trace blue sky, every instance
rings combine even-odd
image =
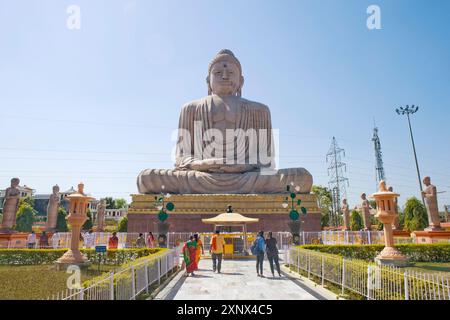
[[[450,87],[450,1],[375,0],[321,1],[91,1],[32,1],[0,0],[0,187],[7,187],[12,176],[21,177],[21,183],[35,188],[38,193],[49,193],[56,182],[64,190],[83,180],[86,191],[97,197],[109,196],[129,198],[129,194],[137,193],[136,177],[143,168],[171,168],[172,132],[177,126],[180,107],[186,102],[207,95],[205,80],[209,60],[222,48],[231,48],[242,63],[245,80],[243,97],[267,104],[271,108],[273,127],[280,129],[280,167],[305,167],[312,173],[316,184],[327,185],[328,179],[325,158],[333,135],[346,153],[349,201],[352,206],[359,202],[359,194],[375,192],[374,152],[371,138],[375,119],[380,135],[388,184],[401,194],[400,203],[410,196],[420,196],[406,118],[398,116],[394,111],[399,106],[413,103],[421,107],[412,119],[422,177],[429,174],[440,192],[439,205],[450,204],[450,131],[449,127]],[[380,5],[382,30],[368,30],[366,8],[372,4]],[[68,30],[66,8],[73,3],[81,8],[81,30]]]

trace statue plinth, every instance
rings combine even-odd
[[[450,238],[450,231],[443,230],[439,231],[427,231],[423,230],[425,231],[416,231],[412,232],[412,235],[415,240],[416,244],[425,244],[440,243],[440,242],[444,243],[448,243]]]
[[[290,231],[287,223],[291,220],[285,210],[280,204],[285,200],[286,193],[278,194],[173,194],[170,199],[176,204],[176,209],[170,213],[170,232],[211,232],[210,226],[202,223],[202,219],[211,218],[222,213],[228,205],[232,205],[233,209],[246,216],[253,218],[259,218],[259,222],[248,225],[248,232],[256,232],[260,230],[277,232],[282,231]],[[128,211],[128,232],[155,232],[159,210],[154,206],[155,198],[159,194],[147,195],[134,194],[132,198],[132,202]],[[302,200],[302,206],[307,209],[308,214],[300,216],[303,231],[321,231],[320,220],[321,214],[317,204],[317,196],[313,194],[298,194],[298,198]]]

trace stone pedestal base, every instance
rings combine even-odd
[[[64,255],[55,262],[57,269],[62,269],[66,268],[70,265],[76,265],[80,267],[87,267],[91,264],[88,260],[86,256],[84,255],[79,251],[74,251],[70,249],[64,254]]]
[[[424,231],[430,231],[435,232],[444,231],[444,229],[439,226],[430,226],[426,228],[425,227]]]
[[[393,230],[393,236],[396,237],[404,237],[409,238],[411,236],[410,232],[402,230]]]
[[[412,234],[415,239],[417,244],[423,244],[436,243],[443,242],[448,243],[448,242],[450,238],[450,231],[446,231],[442,230],[443,231],[414,231]]]
[[[400,267],[404,267],[408,266],[408,260],[406,256],[393,247],[385,247],[379,255],[375,258],[375,262],[380,265],[391,266]]]
[[[16,232],[14,233],[0,233],[0,248],[26,248],[27,246],[27,240],[28,234],[26,233],[20,233]]]
[[[15,230],[10,228],[4,228],[0,227],[0,234],[12,234],[17,233],[19,232]]]
[[[259,218],[259,222],[248,225],[248,232],[256,232],[260,230],[277,232],[278,231],[289,231],[288,222],[290,222],[289,211],[281,206],[288,194],[183,194],[181,195],[172,195],[169,200],[175,204],[175,211],[169,212],[170,232],[211,232],[213,226],[201,223],[203,218],[211,218],[226,211],[227,206],[231,205],[234,211],[250,218]],[[158,210],[154,207],[155,195],[132,195],[132,202],[128,212],[128,232],[156,232],[156,226]],[[317,203],[317,196],[309,193],[296,196],[303,201],[301,205],[307,209],[307,215],[300,214],[302,225],[302,231],[321,231],[320,221],[321,215]]]

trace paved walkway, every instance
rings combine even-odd
[[[212,268],[212,261],[208,259],[200,260],[199,269],[195,273],[194,277],[185,277],[183,271],[173,279],[169,285],[158,294],[155,299],[174,300],[248,300],[321,300],[326,298],[288,274],[283,273],[281,278],[277,276],[272,278],[268,261],[264,261],[264,270],[265,278],[258,277],[256,273],[256,260],[223,260],[221,274],[213,273]]]

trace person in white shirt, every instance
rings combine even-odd
[[[94,246],[94,241],[95,235],[92,230],[91,228],[84,236],[84,242],[85,248],[90,249]]]
[[[36,235],[34,231],[33,231],[28,235],[27,239],[27,243],[28,249],[32,249],[35,248],[36,242]]]
[[[53,250],[54,249],[58,249],[59,247],[60,234],[56,231],[53,235],[51,239],[52,243]]]

